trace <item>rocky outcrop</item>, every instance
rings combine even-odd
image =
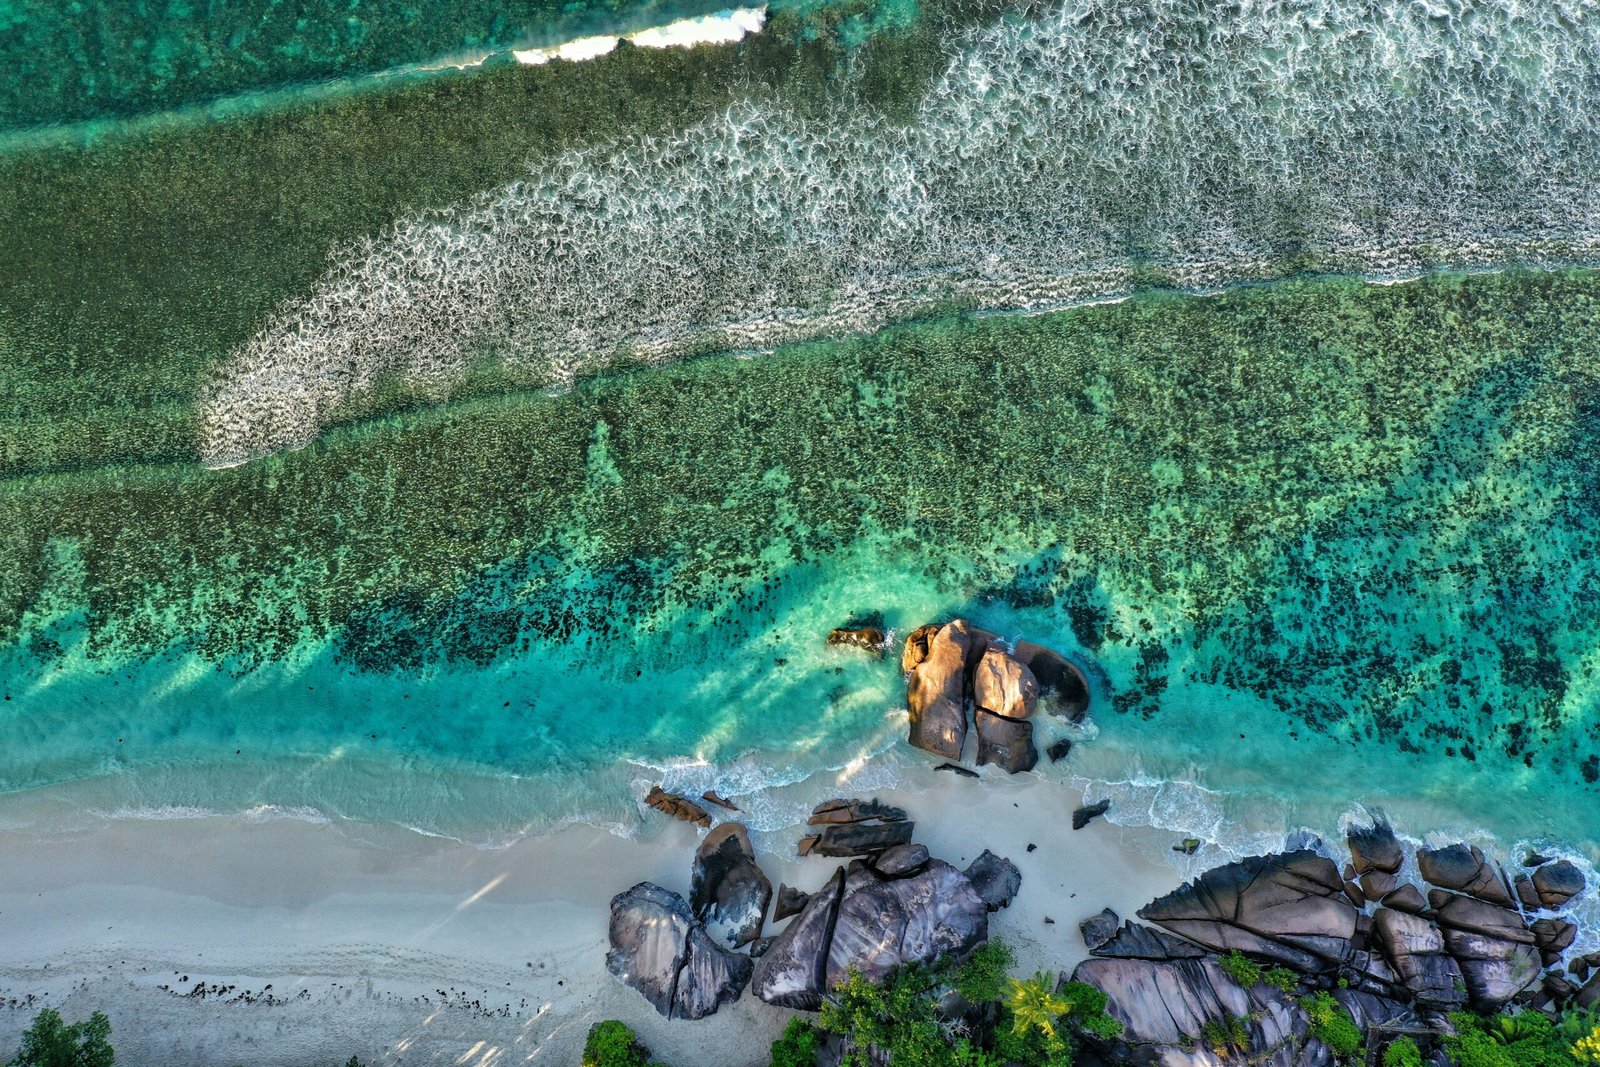
[[[1585,879],[1578,867],[1566,860],[1559,860],[1539,867],[1533,873],[1531,881],[1540,903],[1545,908],[1556,909],[1562,907],[1585,888]]]
[[[867,865],[856,866],[847,876],[827,958],[825,974],[829,987],[842,981],[853,968],[871,981],[879,981],[896,966],[909,962],[930,963],[947,955],[962,957],[987,938],[989,909],[963,873],[940,860],[930,860],[920,873],[904,877],[888,879]]]
[[[721,1004],[737,999],[750,979],[752,966],[749,957],[729,952],[714,943],[695,919],[683,897],[645,881],[614,897],[611,903],[610,938],[607,967],[611,973],[643,995],[659,1013],[669,1018],[697,1019],[714,1013]]]
[[[1373,916],[1373,935],[1400,981],[1421,1009],[1440,1011],[1456,1010],[1465,1003],[1465,983],[1457,962],[1446,953],[1443,934],[1435,924],[1421,916],[1381,907]]]
[[[1344,882],[1332,861],[1308,849],[1247,859],[1207,871],[1196,880],[1140,909],[1139,916],[1203,946],[1225,952],[1233,949],[1307,973],[1327,970],[1346,961],[1352,953],[1357,911],[1343,894]]]
[[[1022,878],[1020,871],[1012,862],[986,849],[963,871],[990,912],[997,911],[1010,905],[1020,889]]]
[[[1520,915],[1482,899],[1456,894],[1443,894],[1435,903],[1435,920],[1442,932],[1445,950],[1458,964],[1471,1003],[1481,1010],[1497,1010],[1537,980],[1541,962],[1533,932],[1524,926]]]
[[[838,857],[867,856],[911,841],[914,829],[913,822],[891,822],[887,823],[856,823],[824,825],[821,834],[804,837],[800,840],[799,854]]]
[[[747,829],[738,823],[726,823],[710,832],[699,846],[693,863],[690,902],[694,915],[705,924],[714,940],[736,948],[759,938],[772,894],[770,882],[757,863]]]
[[[1037,765],[1038,755],[1033,739],[1033,725],[1032,721],[1008,718],[979,708],[973,716],[978,738],[976,761],[978,765],[994,764],[1012,774],[1030,771]]]
[[[798,916],[773,941],[756,965],[752,988],[763,1001],[792,1008],[816,1011],[826,990],[854,969],[875,981],[903,963],[931,963],[944,956],[963,957],[987,937],[989,906],[968,874],[929,856],[921,845],[905,845],[887,852],[874,863],[858,860],[837,871],[827,885],[810,898]],[[1008,862],[995,856],[985,867],[1002,873]]]
[[[1012,656],[1030,671],[1038,684],[1039,695],[1051,713],[1069,718],[1073,721],[1081,721],[1089,708],[1089,689],[1082,671],[1067,658],[1043,646],[1025,641],[1018,641],[1013,648]]]
[[[828,800],[817,805],[808,819],[808,825],[820,825],[874,821],[893,822],[906,821],[908,817],[906,809],[882,803],[876,799],[869,800],[845,799]]]
[[[1152,960],[1199,959],[1208,955],[1207,950],[1198,945],[1162,931],[1129,921],[1124,923],[1120,929],[1114,929],[1111,936],[1097,946],[1090,946],[1091,955],[1098,957]],[[1090,934],[1085,932],[1086,944]]]
[[[1351,855],[1352,867],[1358,876],[1373,872],[1380,872],[1391,876],[1400,871],[1404,858],[1403,850],[1391,827],[1387,822],[1380,820],[1371,825],[1352,827],[1347,833],[1347,842]]]
[[[660,785],[653,787],[645,798],[646,804],[675,818],[705,827],[711,826],[711,818],[708,812],[698,804],[682,796],[666,792]]]
[[[1465,894],[1509,908],[1514,906],[1510,884],[1498,866],[1488,861],[1479,849],[1463,844],[1456,844],[1436,849],[1419,849],[1417,853],[1418,867],[1424,879],[1432,885]]]
[[[928,635],[928,627],[919,628],[908,638],[901,665],[908,671],[908,704],[910,715],[910,744],[947,759],[960,760],[967,730],[966,700],[968,657],[972,650],[973,637],[964,621],[956,620]]]
[[[1333,1057],[1310,1033],[1304,1010],[1296,998],[1263,983],[1246,990],[1226,975],[1215,958],[1167,960],[1094,958],[1080,965],[1072,977],[1100,988],[1108,997],[1107,1011],[1123,1024],[1123,1034],[1106,1049],[1108,1062],[1169,1067],[1212,1067],[1222,1059],[1271,1067],[1327,1067]],[[1396,1001],[1350,989],[1337,989],[1332,995],[1360,1026],[1393,1022],[1407,1018],[1408,1008]],[[1235,1045],[1224,1036],[1230,1030],[1243,1039]]]
[[[825,987],[826,963],[844,884],[844,871],[841,867],[826,885],[812,896],[802,912],[774,939],[763,956],[756,962],[752,986],[754,994],[767,1003],[799,1010],[819,1010]]]

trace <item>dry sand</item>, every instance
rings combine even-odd
[[[127,1065],[341,1067],[353,1054],[370,1064],[577,1064],[584,1034],[592,1022],[615,1016],[634,1026],[663,1062],[679,1067],[742,1067],[767,1063],[767,1046],[791,1015],[746,997],[708,1020],[667,1022],[604,970],[609,898],[646,878],[686,894],[698,829],[684,824],[654,826],[634,840],[576,826],[491,851],[385,826],[214,816],[182,819],[106,819],[84,831],[0,833],[0,1058],[8,1057],[39,1006],[57,1006],[70,1020],[100,1009],[110,1014],[119,1063]],[[1181,880],[1175,867],[1142,858],[1165,852],[1166,836],[1097,822],[1074,833],[1069,818],[1082,796],[1065,784],[1025,776],[974,781],[918,768],[905,787],[876,794],[909,809],[932,853],[962,866],[985,847],[1012,859],[1024,873],[1021,894],[991,929],[1018,949],[1018,970],[1070,966],[1084,955],[1076,924],[1106,905],[1125,915]],[[836,861],[764,854],[761,861],[771,880],[814,890],[826,880]],[[850,792],[817,782],[816,800]],[[8,806],[40,802],[38,794],[3,799]]]

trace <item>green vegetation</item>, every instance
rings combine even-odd
[[[1260,966],[1246,957],[1235,948],[1219,960],[1220,966],[1226,975],[1243,988],[1248,990],[1263,980],[1263,971]]]
[[[1248,1018],[1226,1015],[1221,1019],[1207,1020],[1202,1027],[1202,1042],[1216,1055],[1224,1058],[1240,1053],[1248,1047],[1250,1040],[1249,1022]]]
[[[112,1027],[106,1015],[96,1011],[88,1020],[66,1025],[57,1010],[45,1009],[37,1015],[28,1030],[24,1032],[21,1046],[16,1056],[8,1062],[8,1067],[112,1067],[115,1058],[113,1049],[108,1040]]]
[[[815,1067],[819,1041],[819,1037],[815,1024],[809,1021],[797,1018],[791,1020],[782,1035],[772,1043],[770,1055],[770,1067]]]
[[[649,1051],[639,1043],[633,1031],[622,1022],[615,1020],[605,1020],[592,1026],[587,1036],[580,1067],[657,1067],[651,1064]]]
[[[1323,1042],[1338,1061],[1348,1063],[1361,1057],[1364,1034],[1351,1016],[1329,992],[1320,991],[1301,1000],[1301,1005],[1308,1018],[1310,1034]]]
[[[1383,1052],[1381,1067],[1422,1067],[1423,1059],[1420,1049],[1416,1042],[1409,1036],[1401,1036],[1390,1042]]]
[[[1298,973],[1288,968],[1282,967],[1274,967],[1262,972],[1261,981],[1268,985],[1284,993],[1292,993],[1298,988],[1300,977]]]
[[[1443,1047],[1451,1063],[1459,1067],[1572,1067],[1576,1064],[1575,1045],[1581,1044],[1585,1033],[1571,1032],[1588,1019],[1576,1017],[1559,1025],[1539,1012],[1525,1011],[1515,1014],[1500,1014],[1484,1017],[1464,1012],[1452,1013],[1448,1018],[1457,1033],[1444,1039]]]
[[[1014,954],[1008,944],[996,937],[981,944],[955,974],[954,985],[956,990],[968,1003],[977,1004],[998,1001],[1005,995],[1008,988],[1007,971],[1014,961]]]

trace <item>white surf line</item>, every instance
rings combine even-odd
[[[660,26],[647,28],[630,34],[579,38],[556,46],[512,51],[518,63],[540,66],[556,58],[572,62],[584,61],[613,51],[622,39],[641,47],[658,48],[678,47],[686,48],[705,43],[732,43],[761,30],[767,17],[765,6],[728,9],[713,14],[682,19]]]

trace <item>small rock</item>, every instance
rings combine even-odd
[[[859,648],[880,655],[886,648],[886,636],[882,630],[874,627],[858,627],[856,628],[837,628],[830,631],[827,638],[828,645]]]
[[[1086,948],[1092,952],[1109,942],[1115,937],[1122,921],[1117,913],[1110,908],[1106,908],[1096,915],[1080,923],[1080,932]]]
[[[1026,852],[1031,853],[1037,850],[1037,845],[1033,843],[1028,843],[1026,847]]]
[[[722,796],[713,790],[708,790],[702,793],[702,799],[712,804],[733,812],[737,812],[741,810],[728,799]]]
[[[1536,851],[1529,851],[1525,855],[1522,861],[1522,865],[1527,868],[1533,868],[1538,867],[1550,862],[1550,858]]]
[[[976,779],[980,777],[979,774],[974,771],[954,763],[946,762],[939,765],[934,768],[937,771],[949,771],[954,773],[959,776]]]
[[[1069,755],[1073,747],[1073,741],[1067,738],[1063,738],[1054,742],[1047,748],[1046,752],[1052,763],[1059,763]]]
[[[1011,774],[1029,771],[1037,764],[1037,752],[1032,742],[1033,722],[1005,717],[980,708],[974,716],[978,739],[976,759],[978,765],[995,764]]]
[[[1184,839],[1177,845],[1172,846],[1172,851],[1178,852],[1185,855],[1195,855],[1202,844],[1201,839],[1190,837]]]
[[[1417,853],[1418,865],[1423,878],[1434,886],[1457,891],[1506,907],[1514,906],[1510,886],[1497,866],[1487,860],[1481,850],[1464,844],[1456,844],[1437,849],[1419,849]]]
[[[1072,818],[1072,825],[1074,830],[1080,830],[1087,826],[1092,820],[1103,815],[1109,810],[1110,802],[1108,798],[1092,804],[1080,807],[1074,811]]]
[[[1359,883],[1364,896],[1369,900],[1380,900],[1398,887],[1398,879],[1393,873],[1377,870],[1370,870],[1360,876]]]
[[[1078,667],[1064,656],[1043,646],[1020,640],[1015,645],[1012,655],[1029,670],[1036,679],[1041,697],[1046,699],[1050,712],[1078,722],[1083,718],[1089,708],[1089,692],[1086,679]]]
[[[810,898],[809,894],[780,883],[773,914],[774,921],[780,921],[803,911]]]

